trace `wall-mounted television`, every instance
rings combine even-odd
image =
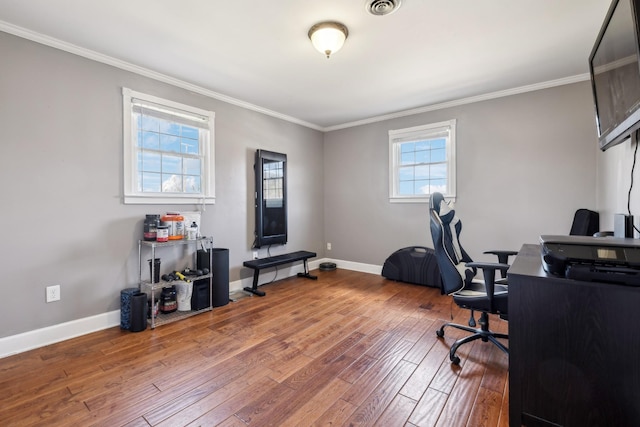
[[[255,155],[255,220],[256,224],[254,248],[277,244],[285,244],[287,240],[287,157],[285,154],[258,149]]]
[[[640,25],[638,14],[640,7],[640,0],[613,0],[589,58],[590,75],[595,104],[596,120],[600,150],[605,150],[626,140],[636,129],[640,128]]]

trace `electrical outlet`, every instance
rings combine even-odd
[[[253,257],[254,261],[256,259],[258,259],[258,251],[253,251]]]
[[[331,250],[332,249],[332,245],[331,243],[327,243],[327,250]]]
[[[60,290],[60,285],[55,285],[51,286],[46,287],[46,301],[47,303],[51,302],[58,301],[61,299]]]

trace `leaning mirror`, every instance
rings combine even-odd
[[[285,244],[287,240],[287,214],[286,169],[287,158],[285,154],[262,150],[256,151],[254,168],[255,172],[255,213],[256,224],[254,248],[277,244]]]

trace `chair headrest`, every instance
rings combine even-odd
[[[454,206],[452,201],[447,202],[444,197],[441,193],[436,192],[431,194],[431,199],[430,201],[431,209],[435,211],[438,215],[443,223],[444,224],[449,224],[455,217],[455,211]]]

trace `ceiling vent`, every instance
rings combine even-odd
[[[367,11],[371,14],[377,16],[383,16],[392,13],[398,9],[401,5],[401,0],[366,0],[365,5]]]

